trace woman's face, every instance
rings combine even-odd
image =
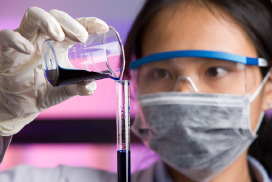
[[[201,50],[222,51],[238,55],[250,57],[257,57],[257,53],[255,47],[243,29],[229,16],[218,11],[214,8],[210,11],[205,7],[194,5],[179,5],[175,4],[164,9],[156,16],[148,27],[143,37],[142,44],[142,57],[155,53],[179,50]],[[252,94],[260,84],[262,80],[259,67],[255,66],[247,66],[243,68],[236,66],[231,73],[223,66],[218,63],[214,60],[201,60],[194,58],[179,58],[176,59],[147,64],[141,67],[138,76],[138,91],[140,94],[160,92],[159,88],[155,87],[150,91],[143,77],[147,75],[154,81],[158,78],[167,78],[170,74],[188,76],[195,82],[197,86],[202,87],[208,93],[212,93],[216,90],[204,88],[208,84],[202,80],[207,80],[213,77],[214,81],[210,81],[211,85],[215,83],[218,78],[223,78],[226,74],[229,79],[227,83],[232,83],[216,89],[224,89],[219,93],[227,93],[234,94],[238,93],[245,94],[245,85],[250,85],[246,90],[246,94]],[[265,93],[263,90],[256,99],[251,104],[251,125],[254,130],[259,118],[260,113],[263,109],[267,109],[264,102]],[[179,86],[166,91],[170,91],[193,92],[191,85],[187,83],[177,85]],[[237,79],[241,70],[246,70],[247,75],[247,79]],[[218,68],[207,71],[210,64]],[[149,71],[155,67],[160,69],[154,73]],[[162,83],[161,80],[157,83]]]

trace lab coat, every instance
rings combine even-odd
[[[55,168],[37,168],[27,165],[20,165],[12,169],[0,172],[0,182],[117,182],[117,174],[96,169],[79,167],[59,166]],[[147,169],[139,171],[131,175],[131,182],[173,182],[167,171],[163,162],[159,160]],[[253,175],[257,178],[258,182],[271,182],[271,180],[263,167],[257,160],[251,157],[248,157],[249,164],[251,165],[254,173]]]
[[[0,172],[0,182],[117,182],[117,174],[108,172],[101,170],[91,168],[79,167],[59,166],[55,168],[38,168],[23,164],[25,165],[20,165],[12,169]],[[132,178],[132,182],[154,182],[154,171],[157,165],[155,164],[145,170],[139,171],[135,173],[131,176]]]

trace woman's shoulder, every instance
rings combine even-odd
[[[253,176],[255,176],[256,179],[261,182],[270,182],[272,181],[269,177],[269,176],[266,171],[265,169],[260,162],[253,157],[249,155],[248,156],[248,162],[250,166],[251,170],[250,170]]]
[[[158,159],[160,160],[156,161],[153,165],[152,164],[149,168],[135,172],[132,176],[132,182],[144,181],[161,182],[173,182],[173,181],[170,176],[165,167],[165,165],[162,160]]]

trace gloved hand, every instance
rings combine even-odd
[[[4,30],[0,31],[0,46],[1,51],[0,56],[0,135],[5,136],[14,134],[21,130],[24,126],[34,120],[42,110],[66,100],[76,95],[92,95],[96,88],[96,84],[94,81],[90,83],[80,83],[75,85],[65,86],[54,88],[48,83],[46,78],[42,69],[41,47],[44,40],[50,38],[56,41],[61,41],[68,38],[74,41],[80,42],[84,42],[88,39],[88,34],[97,33],[104,33],[108,31],[108,27],[106,23],[96,18],[81,18],[76,21],[66,13],[56,10],[48,12],[36,7],[32,7],[27,10],[22,20],[20,27],[14,31],[10,30]]]

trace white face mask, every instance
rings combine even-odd
[[[221,94],[197,94],[172,92],[143,95],[138,97],[139,111],[138,115],[132,128],[135,134],[139,136],[146,145],[160,155],[164,162],[184,175],[191,179],[198,181],[208,181],[212,179],[225,169],[241,155],[246,150],[256,137],[256,131],[252,132],[250,121],[250,104],[259,93],[267,79],[264,79],[262,84],[251,97],[247,94],[242,96]],[[262,120],[263,114],[260,116],[259,123]]]

